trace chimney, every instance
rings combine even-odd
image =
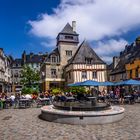
[[[74,32],[76,32],[76,21],[72,21],[72,27]]]
[[[113,58],[113,67],[114,69],[117,65],[119,61],[119,57],[115,56]]]

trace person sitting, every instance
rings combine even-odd
[[[67,101],[66,100],[66,97],[63,92],[60,97],[60,101],[63,102]]]
[[[100,102],[104,102],[105,101],[104,92],[102,91],[98,96],[98,101]]]
[[[26,99],[31,100],[32,98],[30,94],[26,94],[25,97]]]
[[[135,97],[134,93],[131,92],[130,97],[131,95],[130,100],[130,104],[134,104],[135,102]]]
[[[40,98],[44,98],[44,94],[42,92],[39,97]]]
[[[83,94],[85,93],[78,93],[77,96],[77,100],[80,101],[87,101],[89,99]]]
[[[114,99],[115,98],[115,94],[114,94],[113,90],[110,90],[109,95],[111,99]]]

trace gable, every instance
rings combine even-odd
[[[87,42],[88,41],[83,41],[83,42],[79,47],[75,54],[72,58],[72,59],[69,60],[69,63],[74,63],[72,64],[77,63],[85,64],[88,59],[90,60],[91,58],[91,64],[105,64],[105,63],[94,51],[89,45]]]

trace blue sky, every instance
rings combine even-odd
[[[125,45],[134,41],[137,36],[140,35],[140,11],[139,13],[140,6],[140,2],[137,0],[132,1],[130,0],[117,0],[114,5],[113,0],[106,0],[106,3],[103,3],[102,0],[74,0],[36,0],[0,0],[0,47],[4,48],[4,51],[8,54],[12,55],[15,57],[20,57],[24,49],[28,52],[46,52],[52,50],[55,46],[55,39],[58,32],[61,31],[65,24],[69,21],[71,25],[72,20],[76,20],[77,24],[77,31],[80,35],[80,41],[86,38],[91,44],[91,45],[100,56],[107,61],[110,62],[113,55],[118,55],[121,50],[123,50]]]
[[[28,33],[30,28],[28,24],[28,20],[32,20],[37,18],[38,14],[48,12],[46,13],[50,13],[52,12],[52,8],[57,6],[59,2],[59,0],[13,0],[0,0],[0,43],[0,47],[4,48],[6,54],[11,54],[15,57],[20,57],[21,54],[23,50],[27,50],[27,52],[33,51],[34,52],[45,51],[49,51],[44,47],[40,46],[39,39],[34,36],[33,36]]]

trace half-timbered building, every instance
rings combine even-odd
[[[87,80],[93,80],[101,82],[106,81],[106,65],[104,61],[98,56],[90,46],[87,41],[84,41],[79,47],[76,52],[74,56],[69,60],[67,66],[66,64],[65,70],[66,82],[69,83],[81,82]]]
[[[66,25],[60,33],[58,34],[57,39],[56,47],[48,56],[45,61],[42,65],[41,69],[42,75],[42,79],[43,91],[45,91],[52,87],[63,87],[63,86],[68,84],[69,83],[73,83],[82,81],[87,80],[105,81],[106,79],[106,64],[101,59],[94,51],[86,41],[85,41],[79,46],[78,47],[79,41],[79,36],[76,32],[76,23],[77,22],[73,21],[71,26],[68,22]]]

